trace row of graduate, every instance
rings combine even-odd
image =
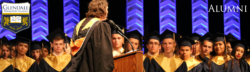
[[[164,32],[160,36],[158,32],[152,32],[144,36],[144,40],[145,48],[147,48],[148,52],[144,54],[143,59],[144,72],[187,72],[210,72],[208,71],[217,72],[249,72],[249,63],[250,59],[247,57],[248,47],[244,40],[238,40],[231,35],[215,34],[214,35],[209,32],[202,37],[197,34],[193,34],[187,37],[183,37],[179,34],[174,33],[168,30]],[[70,46],[70,38],[65,35],[62,30],[58,29],[46,37],[50,40],[51,44],[44,40],[40,42],[36,41],[30,42],[30,40],[22,37],[17,37],[17,39],[9,41],[5,36],[1,40],[1,44],[0,57],[1,55],[0,64],[1,68],[0,71],[5,72],[15,71],[42,72],[58,72],[56,71],[66,72],[68,68],[73,64],[71,63],[72,55],[71,57],[72,52]],[[128,53],[133,51],[128,41],[124,41],[124,38],[118,34],[116,30],[113,30],[111,35],[113,50],[113,56],[118,56],[122,54]],[[139,32],[135,30],[126,34],[136,51],[141,50],[142,46],[142,36]],[[67,45],[63,45],[64,42]],[[53,51],[51,50],[53,46]],[[25,54],[30,53],[27,55]]]
[[[135,30],[126,34],[131,42],[136,51],[141,50],[142,46],[142,39],[144,39],[144,44],[147,51],[143,56],[143,66],[145,72],[250,72],[250,58],[248,54],[250,50],[247,45],[246,39],[238,40],[231,34],[226,35],[219,33],[212,34],[208,32],[203,37],[196,33],[183,37],[181,35],[168,30],[161,34],[161,35],[156,31],[149,33],[142,38],[139,32]],[[123,41],[124,38],[115,31],[112,31],[113,56],[118,56],[123,54],[128,53],[133,51],[128,41]]]

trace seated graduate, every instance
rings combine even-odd
[[[180,56],[180,58],[185,61],[188,69],[186,70],[189,72],[202,72],[203,68],[203,65],[201,60],[198,60],[192,57],[191,58],[192,50],[192,45],[195,44],[194,40],[191,39],[187,37],[183,38],[182,39],[178,41],[178,45],[180,46],[179,50]]]
[[[2,52],[3,50],[3,55],[1,59],[0,57],[0,72],[14,72],[13,69],[13,67],[10,62],[11,58],[10,60],[11,55],[10,51],[11,53],[10,44],[7,38],[5,37],[3,37],[2,40],[2,48],[1,46],[2,50],[0,49]]]
[[[50,54],[50,50],[49,52],[50,49],[50,45],[49,42],[48,42],[44,40],[41,41],[42,45],[42,56],[43,58],[49,55]]]
[[[151,60],[159,55],[159,52],[161,48],[160,40],[160,36],[158,32],[154,31],[152,32],[151,32],[144,37],[144,42],[145,40],[146,47],[148,50],[148,52],[143,55],[143,61],[144,71],[146,72],[150,72],[150,66],[149,68]],[[151,70],[153,70],[152,68]]]
[[[7,61],[10,62],[11,58],[11,50],[10,43],[6,37],[4,36],[2,39],[2,40],[1,44],[2,42],[1,46],[2,44],[1,48],[2,54],[1,58],[2,58]]]
[[[126,33],[126,35],[131,43],[132,43],[132,45],[134,49],[134,51],[140,51],[142,47],[142,36],[140,32],[136,30]],[[133,52],[133,50],[129,42],[126,40],[125,45],[125,51],[126,53]]]
[[[200,41],[201,44],[200,47],[201,45],[201,54],[198,56],[196,56],[196,59],[202,60],[203,62],[207,64],[209,60],[209,58],[207,56],[211,55],[210,54],[213,50],[213,40],[212,39],[213,35],[211,33],[207,32],[204,36],[200,38],[201,43]]]
[[[226,34],[226,42],[227,40],[226,46],[228,50],[227,54],[228,53],[229,55],[233,55],[231,54],[233,49],[230,42],[235,41],[239,40],[238,39],[234,37],[230,32],[227,36]]]
[[[41,59],[43,58],[42,55],[42,49],[41,51],[42,47],[42,44],[41,43],[37,41],[33,41],[31,44],[31,57],[36,60],[36,61],[39,65]]]
[[[214,45],[213,50],[208,58],[209,58],[208,67],[209,65],[210,71],[211,72],[240,72],[240,68],[239,65],[236,60],[233,60],[235,59],[231,56],[227,54],[226,42],[225,35],[220,33],[218,33],[211,39],[213,39]]]
[[[187,70],[186,62],[179,58],[178,54],[177,56],[178,51],[176,47],[177,43],[175,42],[182,37],[180,35],[168,30],[165,30],[161,35],[161,39],[162,43],[161,44],[163,52],[164,53],[160,53],[159,56],[158,56],[151,60],[151,66],[149,66],[154,68],[150,68],[155,70],[151,70],[149,71],[160,72],[186,72]]]
[[[17,53],[15,46],[16,48],[16,39],[11,39],[13,40],[10,40],[11,53],[11,58],[14,58],[16,55],[16,51]]]
[[[71,57],[72,58],[70,54],[64,52],[63,47],[64,49],[65,43],[64,44],[65,37],[64,32],[60,29],[59,28],[57,29],[48,35],[47,37],[51,43],[51,46],[53,50],[50,55],[41,60],[39,65],[42,71],[45,72],[66,72],[68,68],[72,65],[71,61]]]
[[[248,48],[246,41],[243,39],[241,40],[239,40],[230,42],[233,49],[232,54],[237,62],[240,66],[241,72],[250,72],[250,68],[248,63],[245,59],[244,57],[246,57],[246,53]]]
[[[17,72],[41,72],[40,68],[39,67],[37,62],[33,59],[27,56],[26,54],[30,47],[30,40],[26,38],[21,37],[17,37],[16,48],[17,54],[15,58],[12,58],[11,62],[14,68],[14,71]]]
[[[124,51],[125,51],[123,47],[124,41],[124,37],[119,34],[118,31],[120,31],[116,29],[112,29],[111,35],[112,33],[111,37],[112,41],[113,52],[113,56],[118,56],[124,53]],[[122,28],[120,29],[123,29],[122,33],[124,33],[124,27],[119,26]]]
[[[64,43],[65,43],[64,50],[65,52],[71,55],[72,53],[71,47],[70,46],[71,38],[69,37],[65,34],[65,38]]]
[[[189,39],[190,37],[193,41],[194,39],[195,44],[192,45],[192,51],[193,49],[192,53],[192,57],[196,57],[196,56],[200,55],[200,50],[201,52],[200,47],[200,41],[201,35],[197,34],[198,33],[194,33],[190,35],[189,34]]]

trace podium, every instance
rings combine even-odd
[[[132,52],[125,54],[119,56],[113,57],[114,61],[114,67],[113,72],[143,72],[143,51],[136,51]]]

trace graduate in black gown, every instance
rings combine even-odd
[[[31,46],[31,57],[36,60],[37,63],[39,64],[41,60],[42,58],[43,60],[42,54],[42,49],[41,51],[42,47],[42,46],[41,42],[36,41],[32,41]]]
[[[232,54],[234,57],[236,61],[237,59],[237,62],[240,66],[241,72],[250,72],[249,64],[248,63],[244,57],[246,57],[247,56],[246,51],[247,53],[248,46],[245,40],[243,39],[241,40],[239,40],[230,42],[233,49]]]
[[[68,71],[69,72],[110,72],[112,71],[114,67],[114,63],[112,53],[111,33],[111,29],[110,25],[106,22],[102,22],[105,21],[107,19],[108,9],[108,4],[106,0],[92,0],[89,4],[88,9],[89,7],[88,13],[86,13],[86,18],[82,19],[76,26],[73,33],[71,46],[72,51],[72,55],[74,56],[72,60],[73,64]]]
[[[227,49],[226,46],[226,42],[225,35],[220,33],[216,33],[218,34],[215,34],[214,38],[213,36],[214,44],[213,51],[211,53],[209,57],[209,60],[208,65],[210,69],[210,72],[240,72],[240,68],[239,65],[235,59],[231,56],[226,53]]]
[[[230,42],[238,40],[238,39],[234,37],[230,32],[227,36],[226,34],[226,39],[227,43],[226,44],[228,52],[227,52],[230,56],[231,54],[233,49]]]
[[[126,34],[126,35],[131,43],[132,43],[134,50],[135,51],[140,51],[142,48],[142,36],[139,31],[135,30],[127,33]],[[133,50],[129,42],[126,40],[125,45],[125,53],[129,53],[134,51]]]
[[[201,43],[200,41],[201,45],[200,44],[201,49],[201,54],[198,56],[196,56],[196,59],[200,59],[201,60],[206,64],[208,63],[209,59],[207,56],[211,55],[210,54],[213,50],[213,40],[212,39],[213,35],[211,33],[207,32],[204,36],[200,38]]]
[[[66,35],[68,34],[65,34],[65,38],[64,43],[65,43],[64,50],[65,52],[71,55],[72,53],[71,47],[70,46],[71,38]]]
[[[154,31],[152,32],[151,32],[144,37],[145,45],[146,43],[146,48],[148,49],[147,54],[146,52],[143,56],[143,60],[144,72],[153,72],[156,70],[151,68],[155,68],[154,67],[155,66],[151,65],[152,60],[155,61],[154,58],[158,56],[159,54],[159,52],[161,48],[160,40],[160,36],[158,32]],[[152,66],[153,66],[153,67],[149,67]]]
[[[27,52],[30,48],[30,40],[26,38],[21,37],[17,37],[16,47],[17,55],[16,57],[11,60],[11,64],[13,65],[14,69],[15,72],[41,72],[40,68],[39,68],[38,64],[35,60],[31,58],[26,55]]]
[[[50,53],[50,43],[44,40],[41,41],[42,45],[42,53],[43,55],[42,56],[43,58],[49,55]]]
[[[45,72],[67,72],[68,68],[72,65],[71,60],[71,55],[65,52],[64,51],[65,42],[64,44],[65,37],[64,32],[60,29],[59,28],[57,29],[48,35],[47,37],[51,43],[51,46],[53,50],[52,50],[51,54],[46,57],[45,58],[41,60],[39,65],[42,71]]]
[[[0,72],[13,72],[13,67],[10,62],[11,58],[10,60],[11,54],[11,52],[10,43],[6,37],[4,36],[1,40],[1,44],[2,46],[0,50],[3,52],[3,56],[2,57],[4,58],[0,58]]]
[[[191,39],[187,37],[183,38],[182,39],[178,41],[178,45],[180,46],[179,50],[180,56],[181,59],[185,61],[188,69],[187,68],[187,72],[202,72],[203,70],[203,62],[200,60],[194,59],[196,58],[191,57],[192,51],[192,45],[195,44],[194,40]]]
[[[151,66],[149,66],[154,68],[151,68],[155,70],[151,70],[149,71],[158,72],[186,72],[187,70],[186,62],[179,58],[178,53],[178,49],[176,47],[177,43],[176,42],[179,38],[180,40],[180,35],[168,30],[165,30],[161,35],[160,37],[162,42],[161,44],[163,52],[164,53],[160,53],[159,56],[158,56],[151,60]]]
[[[188,37],[192,39],[193,41],[194,39],[195,44],[192,45],[192,51],[193,49],[192,53],[192,57],[196,57],[196,56],[200,55],[200,50],[201,52],[200,47],[200,41],[201,35],[197,34],[198,33],[194,33],[188,36]]]

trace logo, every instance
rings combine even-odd
[[[30,26],[30,4],[28,3],[2,3],[2,10],[1,25],[4,29],[6,29],[15,33],[17,33],[24,30],[29,28]]]

